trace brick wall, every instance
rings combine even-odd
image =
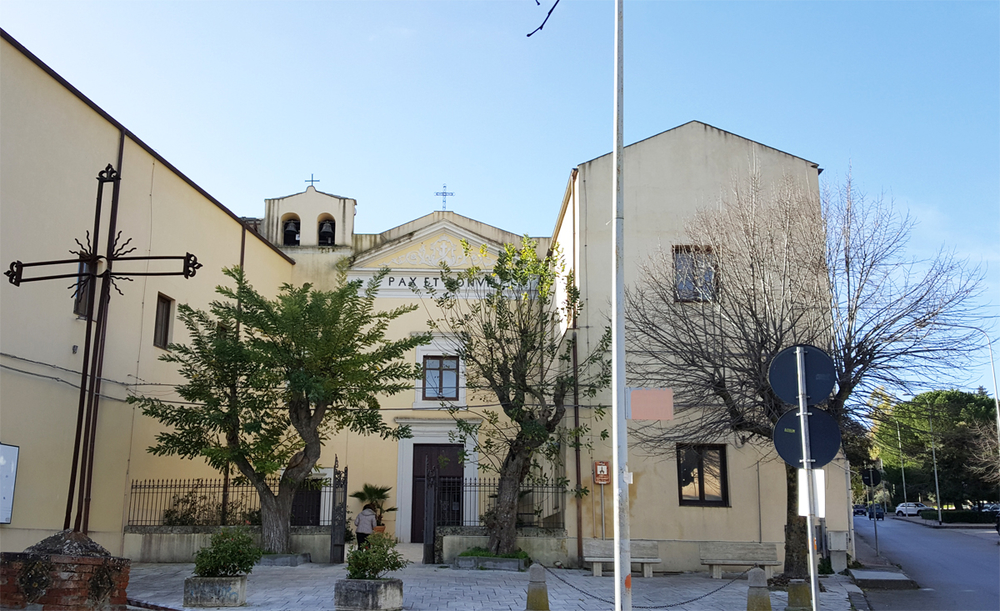
[[[129,578],[130,560],[125,558],[49,555],[22,553],[2,553],[0,557],[0,609],[22,609],[29,608],[44,611],[76,611],[81,610],[126,611],[126,591]]]

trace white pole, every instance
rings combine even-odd
[[[933,426],[933,406],[931,406],[931,414],[929,414],[929,418],[931,441],[932,457],[935,483],[936,501],[938,513],[938,520],[940,526],[942,523],[942,504],[939,490],[938,477],[938,473],[935,448]]]
[[[613,166],[614,216],[613,258],[614,262],[614,307],[612,317],[613,358],[612,385],[614,392],[612,410],[614,414],[612,434],[615,447],[614,462],[615,477],[613,492],[615,497],[614,512],[614,539],[617,552],[615,556],[615,611],[632,611],[629,509],[629,497],[628,486],[631,482],[631,474],[628,470],[627,422],[625,416],[625,394],[626,390],[624,336],[625,332],[624,299],[624,205],[622,172],[623,164],[623,0],[616,0],[615,63],[614,134]]]
[[[803,465],[807,489],[808,506],[807,523],[807,538],[812,611],[818,611],[818,583],[816,571],[816,552],[814,542],[817,505],[813,474],[807,412],[807,398],[805,360],[805,348],[797,345],[796,352],[798,383],[798,399],[802,445]]]
[[[903,491],[904,500],[904,504],[907,503],[907,498],[905,478],[904,457],[902,451],[900,430],[898,420],[896,420],[897,433],[897,437],[899,448],[899,453],[901,470]]]

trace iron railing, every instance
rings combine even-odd
[[[257,491],[250,483],[240,480],[230,481],[227,491],[224,478],[212,479],[166,479],[133,481],[131,487],[128,521],[129,526],[219,525],[260,524],[260,503]],[[293,503],[291,525],[329,525],[336,492],[340,493],[336,501],[342,503],[346,500],[343,490],[336,491],[327,479],[310,479],[305,482],[296,493]],[[278,478],[271,478],[267,483],[272,490],[277,490]]]
[[[459,477],[440,477],[438,484],[438,501],[436,525],[441,526],[479,526],[483,524],[485,516],[495,508],[499,480],[495,478],[464,479]],[[524,485],[521,489],[517,509],[517,527],[565,528],[565,488],[557,485]]]

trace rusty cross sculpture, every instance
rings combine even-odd
[[[123,295],[116,282],[120,280],[131,281],[133,276],[156,276],[179,275],[190,279],[202,266],[191,252],[181,256],[125,256],[137,249],[128,247],[131,238],[120,244],[121,232],[116,232],[121,177],[113,165],[109,164],[97,175],[98,185],[92,244],[91,233],[87,231],[86,246],[76,239],[79,249],[70,251],[77,258],[29,263],[14,260],[5,274],[11,284],[18,286],[22,283],[74,277],[74,298],[86,301],[86,325],[77,422],[64,526],[69,530],[75,497],[77,509],[73,530],[86,534],[88,530],[96,431],[104,353],[108,322],[108,308],[111,287]],[[112,270],[117,261],[181,260],[183,264],[182,271],[124,272]],[[103,192],[109,183],[113,186],[105,255],[99,254]],[[27,268],[73,265],[80,267],[74,272],[26,278],[23,273]],[[100,279],[99,301],[95,295],[94,284]],[[75,488],[79,470],[79,489]],[[96,300],[97,312],[94,316]],[[99,271],[103,262],[103,271]]]

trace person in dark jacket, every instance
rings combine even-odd
[[[377,523],[376,516],[373,505],[369,503],[365,505],[361,513],[359,513],[354,522],[356,529],[358,544],[359,548],[363,546],[367,538],[373,531]]]

